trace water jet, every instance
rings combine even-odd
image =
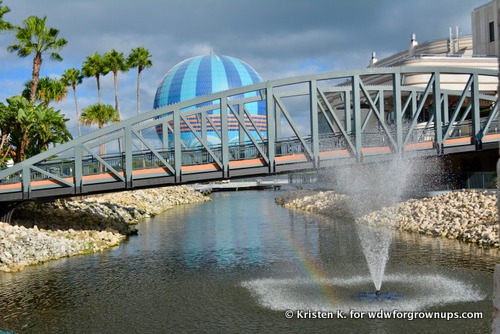
[[[417,176],[428,170],[439,170],[433,161],[403,158],[399,156],[395,156],[387,160],[351,166],[333,171],[338,191],[349,195],[348,208],[353,218],[355,227],[376,292],[381,290],[386,265],[389,258],[389,252],[394,232],[394,218],[397,212],[395,205],[404,199],[410,189],[414,188],[418,183],[426,182]],[[373,213],[383,209],[384,211],[383,219],[378,215]]]

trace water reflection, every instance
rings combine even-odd
[[[471,269],[486,272],[493,273],[495,265],[499,262],[499,250],[491,248],[481,248],[476,245],[459,241],[442,238],[437,238],[404,232],[396,232],[394,244],[392,252],[400,252],[408,254],[422,254],[418,257],[412,257],[410,262],[416,265],[427,265],[431,264],[436,265],[455,268]],[[394,266],[405,262],[405,258],[396,256],[390,260]]]
[[[360,304],[353,299],[361,291],[368,291],[374,287],[352,222],[331,220],[324,217],[277,207],[272,199],[279,193],[263,191],[213,195],[212,202],[177,208],[139,225],[139,236],[131,239],[116,249],[105,253],[61,260],[30,268],[15,274],[0,273],[0,329],[31,333],[64,332],[78,333],[99,332],[226,332],[230,331],[272,333],[332,332],[332,323],[321,321],[290,321],[284,318],[280,305],[290,307],[327,305],[332,309]],[[395,233],[395,240],[391,248],[384,286],[396,290],[403,296],[416,291],[411,284],[419,276],[424,283],[434,276],[436,285],[443,284],[457,290],[462,289],[464,298],[453,300],[453,293],[447,294],[439,309],[484,311],[485,319],[465,322],[344,321],[335,323],[334,329],[339,332],[359,331],[392,332],[410,331],[433,332],[438,324],[443,331],[489,332],[491,319],[491,293],[492,269],[498,257],[498,250],[487,250],[454,241],[430,238],[404,233]],[[423,301],[413,308],[430,306]],[[426,293],[440,294],[437,288]],[[404,299],[398,307],[405,305]]]

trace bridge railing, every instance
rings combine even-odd
[[[281,139],[275,143],[275,156],[282,156],[307,153],[303,146],[304,141],[310,149],[312,137],[308,136],[301,141],[296,137]],[[74,160],[54,160],[37,164],[39,168],[49,173],[62,177],[74,176],[75,164]],[[204,147],[182,150],[182,164],[187,166],[211,163],[216,162]],[[320,152],[348,149],[348,145],[341,133],[324,133],[319,136]],[[260,158],[259,152],[251,142],[242,144],[232,144],[229,148],[230,161]],[[133,153],[133,170],[140,170],[162,166],[162,162],[150,151]],[[390,144],[385,134],[381,131],[365,132],[363,138],[363,147],[384,147]],[[83,175],[92,175],[109,172],[106,168],[100,170],[100,162],[91,155],[82,157]],[[409,143],[416,143],[434,141],[435,133],[434,126],[423,129],[417,129],[413,132]],[[472,125],[470,120],[454,128],[449,138],[471,137]],[[122,171],[125,164],[125,154],[104,156],[103,159],[117,171]],[[160,155],[168,162],[173,164],[175,160],[174,150],[160,151]],[[221,145],[213,145],[210,149],[217,159],[222,159],[222,150]],[[32,181],[48,179],[48,175],[37,172],[32,172],[31,177]],[[15,183],[21,181],[21,175],[16,175],[3,183]],[[491,124],[491,133],[500,133],[497,120]],[[264,141],[260,143],[262,150],[267,154],[267,143]],[[351,141],[355,139],[355,134],[350,134]],[[481,123],[483,127],[487,120],[483,119]],[[391,130],[391,135],[395,135],[395,130]]]

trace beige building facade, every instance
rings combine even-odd
[[[471,15],[472,24],[473,52],[475,55],[494,56],[498,56],[500,52],[498,40],[499,34],[499,22],[498,20],[500,8],[498,1],[492,1],[474,9]]]

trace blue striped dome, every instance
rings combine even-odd
[[[204,56],[199,56],[187,59],[181,62],[168,71],[158,88],[155,96],[154,105],[155,109],[175,103],[185,101],[197,97],[225,90],[253,84],[262,82],[260,75],[248,64],[238,59],[232,57],[221,55],[208,55]]]
[[[167,106],[172,104],[189,100],[197,97],[230,89],[262,82],[260,75],[248,64],[231,56],[211,55],[199,56],[187,59],[179,63],[169,70],[158,87],[155,95],[154,104],[155,109]],[[247,112],[251,115],[261,135],[266,136],[266,121],[265,102],[252,102],[245,105]],[[228,111],[229,129],[229,142],[240,142],[248,140],[247,136],[240,138],[237,120]],[[195,147],[201,145],[187,125],[181,124],[181,138],[186,146]],[[220,125],[216,125],[217,129],[209,129],[207,133],[209,144],[214,145],[221,143],[217,135]],[[208,112],[214,124],[220,124],[220,109]],[[200,131],[200,125],[195,117],[190,117],[190,124],[196,131]],[[256,130],[251,128],[252,124],[246,121],[252,135],[259,138]],[[157,125],[156,130],[159,137],[163,138],[163,128]],[[245,93],[244,97],[257,96],[257,92]],[[168,138],[170,144],[173,137],[170,132]],[[210,105],[213,101],[202,104]]]

